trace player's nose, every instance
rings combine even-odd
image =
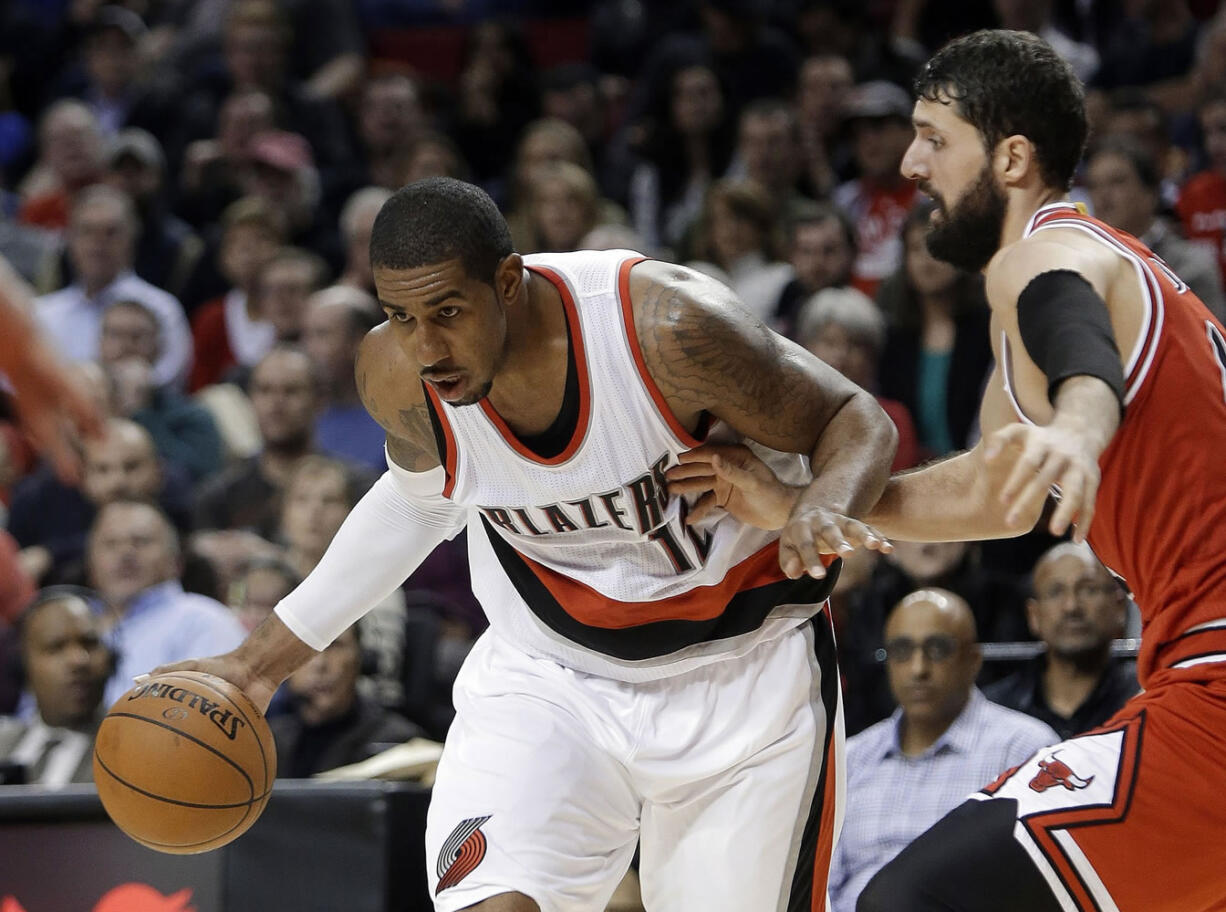
[[[927,179],[929,175],[926,162],[924,160],[918,137],[912,140],[903,157],[900,166],[900,172],[906,179],[915,181]]]

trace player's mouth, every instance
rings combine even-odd
[[[449,375],[437,375],[425,378],[425,382],[431,385],[444,401],[451,401],[459,397],[463,382],[463,375],[458,373]]]

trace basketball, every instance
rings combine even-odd
[[[272,734],[262,714],[241,690],[223,679],[202,672],[184,671],[154,676],[132,688],[114,704],[102,722],[96,738],[93,759],[94,780],[105,809],[117,826],[134,840],[157,851],[174,854],[194,854],[220,847],[237,838],[254,823],[267,803],[275,775],[275,750]]]

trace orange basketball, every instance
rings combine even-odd
[[[276,767],[274,741],[263,715],[239,688],[218,677],[201,672],[185,671],[154,676],[131,689],[113,705],[97,733],[93,758],[94,778],[101,800],[112,820],[130,837],[151,849],[174,854],[193,854],[220,847],[237,838],[253,824],[269,800]]]

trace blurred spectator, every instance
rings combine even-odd
[[[424,131],[407,153],[405,171],[400,181],[403,185],[428,177],[450,177],[460,180],[471,181],[471,173],[468,165],[455,142],[444,134],[436,131]]]
[[[181,584],[182,560],[178,533],[158,507],[144,501],[116,500],[101,506],[90,532],[87,555],[90,580],[115,616],[110,636],[120,655],[119,665],[107,684],[105,702],[110,705],[132,686],[132,678],[164,663],[229,651],[242,641],[245,631],[225,606],[205,596],[185,592]]]
[[[299,585],[302,576],[281,556],[265,556],[248,559],[236,574],[229,590],[228,600],[238,619],[247,631],[252,631],[271,614],[277,603]]]
[[[625,222],[626,213],[613,202],[601,197],[592,170],[592,160],[581,135],[573,126],[561,120],[545,118],[533,122],[526,127],[518,144],[511,174],[510,203],[512,210],[508,216],[508,223],[516,249],[525,252],[536,252],[546,249],[563,249],[541,247],[540,225],[533,224],[538,200],[538,181],[547,175],[557,178],[557,164],[570,164],[584,172],[588,179],[571,173],[570,183],[574,188],[582,184],[584,197],[594,197],[594,204],[589,204],[591,224]]]
[[[188,225],[168,210],[164,185],[165,161],[161,147],[151,134],[139,128],[128,128],[121,131],[109,145],[107,181],[126,193],[133,202],[140,222],[134,262],[134,271],[148,282],[179,297],[203,252],[203,242]]]
[[[477,181],[483,183],[498,177],[504,172],[506,150],[513,147],[526,124],[539,114],[539,101],[534,78],[534,66],[527,42],[519,25],[511,20],[490,20],[476,25],[468,32],[458,84],[452,132]]]
[[[1026,587],[1020,579],[987,568],[981,563],[979,547],[964,542],[920,543],[897,541],[893,552],[877,562],[874,572],[863,588],[849,594],[845,626],[839,632],[839,662],[844,681],[846,730],[853,734],[888,715],[895,706],[878,658],[882,647],[881,632],[890,609],[905,595],[915,589],[935,586],[955,592],[969,604],[982,640],[989,642],[1014,641],[1028,638],[1025,617]]]
[[[852,287],[831,287],[818,292],[804,306],[799,317],[796,341],[862,388],[874,393],[877,388],[877,369],[886,334],[884,318],[872,300]],[[898,431],[898,447],[892,467],[893,472],[918,465],[920,452],[917,434],[910,414],[902,403],[878,396],[877,401],[890,417]]]
[[[154,133],[165,141],[177,130],[174,103],[179,81],[171,73],[161,69],[155,79],[143,71],[145,62],[141,49],[149,30],[139,14],[123,5],[92,5],[98,10],[87,25],[81,47],[79,64],[68,69],[60,83],[60,94],[76,97],[86,103],[94,114],[103,133],[111,137],[124,127],[139,127]]]
[[[1179,196],[1179,185],[1186,175],[1189,158],[1188,150],[1172,143],[1171,126],[1164,110],[1139,88],[1122,88],[1111,93],[1108,107],[1103,115],[1101,125],[1097,132],[1101,140],[1123,137],[1139,144],[1158,169],[1160,184],[1160,211],[1173,210]]]
[[[1203,139],[1207,168],[1189,179],[1182,188],[1176,208],[1187,239],[1205,245],[1216,257],[1221,275],[1226,279],[1226,88],[1206,98],[1198,110],[1198,117]]]
[[[885,79],[906,86],[926,59],[928,51],[914,34],[899,34],[901,25],[905,31],[917,31],[919,15],[929,5],[922,3],[898,3],[893,10],[912,22],[891,22],[888,30],[873,18],[875,9],[858,0],[799,0],[795,30],[805,54],[813,56],[837,55],[849,61],[857,81]],[[944,14],[954,13],[964,7],[978,7],[978,4],[942,4],[937,7]]]
[[[273,326],[275,340],[279,343],[295,343],[301,338],[307,301],[312,294],[322,288],[326,280],[327,266],[318,256],[302,248],[286,247],[277,252],[260,266],[256,273],[254,289],[254,304],[260,320]]]
[[[67,226],[76,195],[84,188],[100,180],[103,174],[103,136],[96,118],[87,106],[77,100],[65,99],[52,104],[42,115],[39,122],[39,160],[17,188],[22,201],[17,219],[26,224],[60,231]]]
[[[192,391],[223,381],[234,366],[249,370],[276,342],[276,330],[260,313],[257,303],[256,284],[260,272],[277,254],[285,240],[283,226],[277,213],[263,200],[253,197],[239,200],[226,209],[222,221],[222,232],[217,257],[220,274],[231,286],[224,296],[204,303],[192,317],[194,360],[189,386]]]
[[[639,150],[642,160],[631,176],[629,205],[632,225],[649,247],[679,248],[691,224],[700,216],[709,184],[725,172],[731,159],[733,144],[732,124],[726,108],[724,90],[710,65],[698,59],[674,63],[645,113]]]
[[[306,778],[323,771],[361,761],[387,748],[421,735],[422,731],[402,717],[379,707],[359,695],[357,686],[362,667],[362,651],[356,627],[350,627],[319,654],[312,658],[289,678],[287,684],[293,699],[293,713],[276,717],[270,721],[276,743],[278,776],[284,778]]]
[[[370,236],[374,221],[383,204],[393,192],[382,186],[368,186],[354,192],[345,203],[340,215],[340,230],[346,256],[345,266],[336,284],[355,288],[373,296],[375,290],[369,255]]]
[[[298,460],[314,450],[313,429],[319,403],[319,384],[310,358],[303,351],[287,346],[280,346],[272,349],[252,370],[249,392],[263,440],[263,449],[257,454],[224,470],[202,484],[198,492],[196,507],[196,528],[203,530],[249,530],[271,541],[278,523],[279,494]]]
[[[776,258],[779,224],[769,198],[764,191],[752,182],[722,179],[711,185],[703,213],[695,233],[695,251],[698,261],[686,264],[712,274],[729,284],[741,301],[763,320],[769,319],[784,287],[793,277],[792,267]]]
[[[546,252],[566,252],[578,249],[583,237],[600,223],[600,198],[596,182],[589,172],[569,162],[554,162],[542,166],[537,170],[532,183],[531,198],[525,220],[532,239],[515,248],[525,253]]]
[[[885,670],[899,707],[891,716],[847,741],[847,801],[856,812],[848,815],[831,862],[829,884],[833,912],[854,912],[857,896],[875,873],[916,837],[972,793],[990,783],[1003,770],[1021,763],[1037,750],[1059,740],[1054,731],[1034,718],[989,702],[974,685],[982,660],[973,617],[964,599],[943,589],[922,589],[905,596],[889,614],[884,633]]]
[[[1127,599],[1120,585],[1100,563],[1087,545],[1065,542],[1046,552],[1033,569],[1033,596],[1027,603],[1027,618],[1031,633],[1045,644],[1046,651],[1028,662],[1023,669],[987,687],[985,693],[994,701],[1036,717],[1056,730],[1062,740],[1105,724],[1139,689],[1134,662],[1112,660],[1111,642],[1124,634]]]
[[[851,154],[844,137],[845,108],[854,85],[852,68],[846,57],[835,54],[822,54],[809,57],[801,64],[796,91],[797,117],[801,143],[805,178],[813,194],[821,199],[829,196],[839,182],[852,176]]]
[[[363,88],[357,116],[358,132],[364,156],[362,172],[357,176],[357,186],[373,185],[391,190],[398,189],[403,183],[409,153],[428,125],[421,103],[417,84],[404,73],[390,73],[370,78]]]
[[[274,101],[268,93],[259,89],[237,89],[227,96],[220,106],[216,120],[216,134],[214,138],[198,139],[187,146],[179,176],[177,211],[192,224],[201,227],[216,221],[226,207],[241,197],[252,163],[252,145],[255,138],[274,129]]]
[[[1100,46],[1101,64],[1091,83],[1091,88],[1108,91],[1124,86],[1143,86],[1167,111],[1178,110],[1189,89],[1186,77],[1193,68],[1197,38],[1197,24],[1184,0],[1145,0],[1123,4],[1122,14],[1113,18],[1113,29]]]
[[[102,316],[98,359],[110,382],[112,411],[118,417],[130,418],[149,432],[162,459],[185,468],[194,482],[220,470],[223,460],[222,442],[212,417],[205,408],[172,389],[155,384],[152,372],[160,350],[159,329],[156,315],[140,302],[120,299],[108,305]]]
[[[965,273],[931,255],[924,238],[932,205],[926,202],[914,208],[905,219],[900,234],[904,256],[895,272],[882,284],[877,300],[890,325],[881,362],[881,394],[903,402],[917,422],[921,443],[930,457],[969,447],[973,429],[977,427],[979,396],[993,364],[989,338],[989,317],[980,276]]]
[[[48,290],[54,287],[58,270],[59,242],[56,232],[19,223],[11,219],[0,206],[0,256],[24,279],[38,290]]]
[[[792,105],[779,99],[762,99],[749,104],[740,115],[735,163],[731,173],[752,180],[766,191],[777,214],[785,221],[796,218],[812,200],[799,188],[803,175],[802,147],[796,112]]]
[[[993,0],[993,6],[1001,29],[1032,32],[1045,40],[1083,82],[1089,82],[1099,67],[1099,55],[1093,46],[1076,41],[1054,23],[1052,13],[1052,0]]]
[[[787,258],[794,271],[794,277],[783,287],[773,313],[773,326],[783,334],[794,339],[799,310],[816,293],[825,288],[850,285],[852,265],[856,256],[855,228],[843,211],[828,203],[810,203],[788,222]]]
[[[160,356],[152,372],[156,384],[182,388],[191,364],[191,336],[182,308],[176,298],[133,274],[132,269],[138,223],[130,199],[119,189],[103,185],[85,189],[74,202],[68,236],[68,255],[76,278],[72,285],[35,301],[35,316],[66,357],[78,361],[97,358],[102,313],[108,304],[121,299],[138,301],[156,314],[160,325]]]
[[[541,113],[546,118],[564,121],[576,129],[586,145],[590,159],[593,163],[591,170],[605,193],[609,192],[610,186],[619,182],[619,177],[611,174],[610,148],[605,100],[601,88],[601,74],[589,64],[565,64],[546,71],[541,80]]]
[[[114,499],[156,499],[180,528],[186,528],[189,521],[186,509],[191,487],[186,471],[176,465],[160,465],[152,436],[142,427],[129,419],[109,418],[102,438],[83,442],[83,475],[80,488],[66,486],[45,466],[15,487],[8,528],[21,547],[22,564],[33,579],[53,583],[79,581],[84,574],[80,562],[84,552],[87,533],[98,508]]]
[[[901,160],[914,134],[910,122],[912,103],[907,93],[892,82],[876,81],[856,86],[845,106],[846,121],[852,134],[854,158],[860,176],[839,186],[833,194],[833,201],[848,213],[856,227],[858,255],[853,270],[853,281],[859,289],[872,296],[883,280],[902,263],[900,230],[918,195],[916,184],[903,178],[900,172]]]
[[[341,461],[311,454],[298,462],[286,483],[276,539],[285,546],[288,563],[305,578],[318,563],[348,514],[370,485],[371,476],[357,473]],[[361,618],[357,626],[372,655],[371,667],[367,673],[370,683],[370,695],[385,707],[399,707],[404,701],[403,681],[406,629],[406,604],[404,592],[397,588]]]
[[[1217,261],[1209,251],[1180,237],[1166,219],[1157,215],[1159,207],[1159,175],[1153,161],[1140,146],[1124,137],[1106,139],[1088,156],[1085,176],[1095,216],[1141,240],[1175,272],[1220,320],[1226,320],[1226,303]]]
[[[0,528],[0,629],[15,623],[33,595],[35,590],[34,582],[22,566],[18,545],[14,537],[6,530]]]
[[[19,628],[19,650],[25,685],[33,699],[34,714],[27,722],[13,717],[0,717],[0,766],[11,764],[23,767],[22,782],[47,788],[59,788],[70,783],[92,783],[92,743],[107,704],[103,702],[104,688],[116,665],[116,656],[104,642],[100,619],[82,593],[55,589],[42,592],[24,613]]]
[[[307,140],[299,134],[274,130],[257,134],[250,143],[251,168],[243,173],[242,184],[244,194],[264,199],[279,213],[287,229],[291,242],[318,253],[331,261],[340,259],[339,242],[332,227],[325,224],[320,210],[321,192],[320,178]]]
[[[652,256],[651,249],[635,231],[626,224],[606,224],[596,226],[581,239],[578,249],[587,250],[612,250],[623,249],[637,251]]]
[[[362,405],[355,376],[356,357],[363,338],[384,319],[376,301],[363,290],[337,285],[315,293],[308,301],[302,338],[302,348],[311,359],[321,388],[321,402],[315,424],[314,437],[317,448],[322,452],[381,472],[387,466],[384,448],[385,432]]]

